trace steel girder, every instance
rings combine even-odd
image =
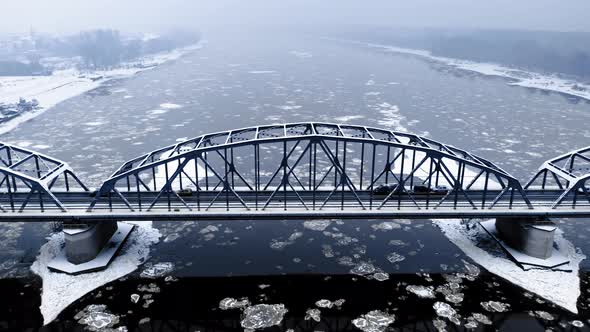
[[[202,135],[143,155],[126,162],[102,184],[88,210],[105,209],[151,210],[155,208],[166,208],[170,211],[223,209],[228,210],[232,207],[261,210],[294,208],[312,210],[325,208],[386,209],[401,209],[405,206],[421,209],[444,207],[451,208],[491,209],[500,204],[533,208],[518,180],[489,161],[458,148],[412,134],[362,126],[312,122],[250,127]],[[426,193],[427,199],[416,200],[412,190],[417,183],[428,186],[445,185],[450,189],[442,195]],[[397,189],[386,195],[376,195],[373,190],[380,184],[397,184]]]
[[[531,189],[552,190],[558,189],[562,192],[553,203],[552,208],[556,208],[567,203],[571,204],[572,209],[577,206],[580,199],[590,202],[590,146],[572,151],[544,162],[539,168],[538,172],[529,180],[525,186],[527,190]]]
[[[54,195],[54,191],[70,191],[75,189],[88,191],[87,187],[79,180],[67,163],[40,153],[5,143],[0,143],[0,211],[21,212],[26,209],[39,209],[44,212],[46,202],[52,204],[65,212],[66,208]],[[26,196],[18,195],[26,192]]]

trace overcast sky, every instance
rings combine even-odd
[[[385,24],[398,26],[421,27],[517,28],[568,31],[590,31],[590,0],[378,0],[0,0],[0,32],[25,32],[32,26],[35,30],[51,32],[70,32],[99,27],[112,27],[127,31],[156,31],[174,26],[201,27],[230,25],[235,26],[245,26],[259,24],[296,24],[301,25],[351,23],[358,24]]]

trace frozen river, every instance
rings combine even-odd
[[[176,61],[127,79],[114,81],[83,95],[72,98],[2,136],[0,140],[34,149],[68,162],[89,186],[96,186],[126,160],[159,147],[208,132],[269,123],[311,121],[337,122],[367,125],[417,133],[465,149],[493,161],[525,182],[545,159],[590,144],[590,103],[568,96],[508,85],[505,79],[486,77],[408,55],[398,55],[367,47],[308,37],[288,38],[258,38],[250,36],[210,36],[205,47]],[[211,331],[240,328],[240,309],[220,310],[222,299],[247,297],[251,303],[284,304],[285,312],[279,329],[335,331],[355,328],[352,321],[375,309],[396,317],[392,327],[423,330],[446,324],[450,329],[463,328],[471,322],[480,327],[535,329],[569,329],[572,323],[589,325],[588,261],[582,261],[579,315],[571,314],[486,272],[475,275],[467,257],[428,221],[397,220],[385,225],[378,221],[362,220],[322,223],[286,222],[280,220],[257,222],[171,222],[154,224],[163,235],[159,244],[153,246],[149,263],[171,263],[173,270],[154,280],[139,276],[145,265],[128,277],[97,289],[69,307],[52,325],[68,329],[77,326],[82,310],[92,304],[104,304],[120,326],[166,331],[189,330]],[[28,269],[51,230],[51,224],[0,224],[0,329],[21,330],[40,327],[40,281]],[[566,237],[584,253],[590,253],[590,224],[581,220],[561,225]],[[342,305],[322,309],[315,301],[345,299]],[[367,279],[359,267],[385,273]],[[445,314],[438,302],[451,305],[456,314]],[[321,311],[321,321],[314,321],[312,307]],[[422,294],[410,285],[426,285]]]

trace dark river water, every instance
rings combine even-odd
[[[460,147],[493,161],[525,182],[545,159],[590,144],[590,103],[558,94],[507,85],[507,80],[461,71],[413,57],[312,37],[257,37],[245,34],[231,37],[211,35],[203,49],[129,79],[111,81],[100,88],[64,102],[1,137],[2,141],[22,145],[69,162],[81,179],[91,186],[97,186],[126,160],[165,145],[204,133],[261,124],[308,121],[345,122],[412,132]],[[435,288],[458,287],[465,298],[452,305],[462,318],[460,326],[446,320],[447,330],[463,330],[474,313],[484,313],[491,324],[477,323],[477,330],[575,330],[579,324],[590,325],[588,287],[590,264],[586,259],[581,265],[582,294],[578,301],[579,315],[571,314],[483,270],[477,277],[465,278],[467,257],[428,221],[399,221],[400,228],[384,232],[371,226],[379,222],[366,220],[332,221],[326,230],[336,237],[302,227],[304,221],[243,221],[219,222],[163,222],[153,224],[162,234],[161,242],[151,248],[150,263],[172,262],[175,270],[160,278],[147,280],[140,277],[142,268],[125,278],[103,286],[74,303],[51,324],[43,328],[40,307],[41,280],[28,270],[45,240],[55,225],[36,223],[6,223],[0,225],[0,330],[20,331],[41,329],[48,331],[84,330],[74,317],[90,304],[104,304],[129,331],[240,331],[241,310],[219,310],[221,299],[247,297],[251,303],[281,303],[288,310],[280,325],[268,330],[325,331],[354,330],[351,321],[375,309],[396,315],[392,328],[403,330],[434,331],[446,319],[438,318],[432,304],[445,299],[441,292],[434,298],[419,298],[406,290],[407,285],[429,284]],[[590,225],[584,220],[558,221],[566,237],[584,253],[590,253]],[[351,274],[349,261],[368,261],[390,275],[388,280],[380,281]],[[346,300],[340,308],[323,309],[320,322],[304,317],[319,299]],[[509,311],[489,312],[480,304],[489,300],[509,304]],[[149,296],[134,304],[129,297],[135,293]],[[394,263],[387,259],[393,252],[405,258]],[[548,313],[552,319],[533,314],[540,311]],[[270,246],[280,241],[285,247]],[[147,286],[153,290],[139,292]]]

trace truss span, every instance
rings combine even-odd
[[[54,194],[54,191],[66,192],[77,189],[88,191],[87,187],[79,180],[67,163],[40,153],[0,142],[0,192],[3,198],[0,208],[3,212],[21,212],[25,209],[37,209],[43,212],[48,205],[56,207],[65,212],[66,208]]]
[[[585,201],[590,205],[590,146],[572,151],[554,158],[543,163],[536,174],[524,187],[529,191],[549,191],[553,190],[559,192],[559,196],[557,196],[551,206],[554,209],[566,205],[573,207],[580,205],[579,201]]]
[[[350,210],[459,209],[531,209],[532,205],[518,180],[491,162],[461,149],[416,135],[369,127],[313,122],[250,127],[204,135],[153,151],[126,162],[102,184],[88,210],[131,211],[218,211],[234,209],[267,211],[286,210],[300,211],[330,209]]]

